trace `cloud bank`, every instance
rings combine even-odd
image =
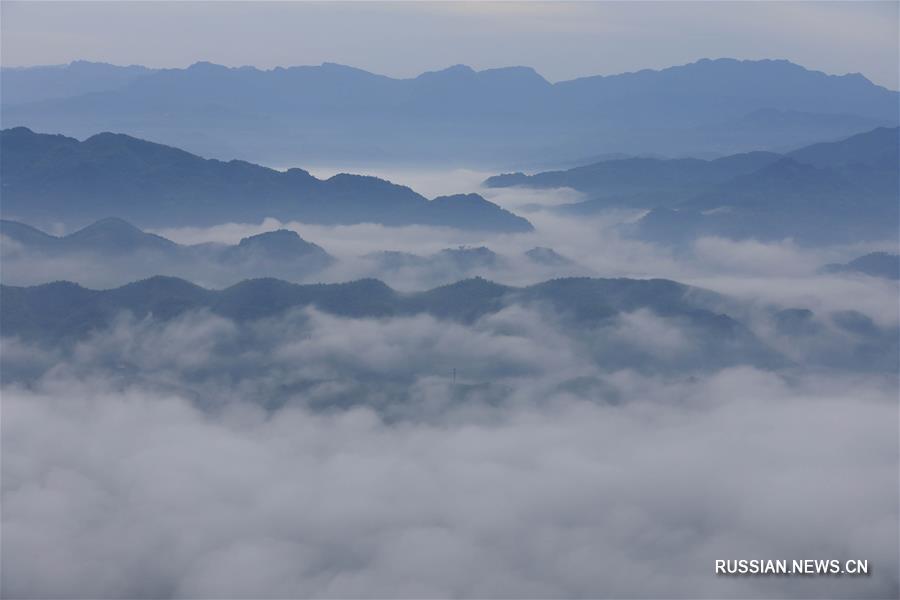
[[[896,377],[806,367],[774,372],[745,366],[673,368],[697,341],[665,318],[643,311],[622,314],[607,330],[574,335],[550,317],[514,306],[469,325],[442,322],[426,315],[399,319],[344,319],[307,310],[244,325],[206,313],[190,313],[166,323],[123,316],[111,327],[70,346],[40,349],[15,339],[3,338],[3,597],[149,598],[428,597],[892,597],[897,595],[898,461]],[[868,577],[727,578],[714,576],[715,558],[867,558],[872,568]],[[670,367],[654,372],[605,364],[614,350],[653,363]]]
[[[772,597],[893,597],[897,591],[897,391],[834,378],[793,380],[740,367],[692,383],[644,379],[623,372],[609,379],[629,400],[621,406],[595,402],[588,394],[559,394],[535,404],[439,424],[411,421],[386,423],[368,407],[323,414],[292,406],[268,413],[252,403],[237,402],[212,415],[180,397],[133,386],[118,390],[107,383],[60,380],[32,389],[4,389],[4,597]],[[715,578],[715,558],[868,558],[873,574],[862,578]]]
[[[697,330],[647,309],[622,312],[600,326],[577,327],[542,309],[514,305],[465,325],[423,315],[390,319],[347,319],[308,309],[243,324],[200,310],[166,321],[122,314],[107,327],[75,342],[38,346],[10,336],[0,339],[3,378],[2,597],[26,598],[540,597],[885,598],[898,597],[898,381],[886,347],[896,352],[897,282],[816,273],[819,265],[863,253],[861,248],[801,248],[788,241],[767,244],[702,238],[682,254],[618,235],[622,214],[575,221],[544,209],[568,198],[549,193],[505,198],[506,205],[528,206],[536,233],[488,237],[435,228],[321,227],[273,221],[161,232],[181,243],[224,242],[285,226],[338,256],[338,264],[316,276],[324,281],[376,275],[401,288],[421,289],[460,275],[450,269],[381,270],[360,256],[387,249],[427,253],[462,244],[486,246],[517,258],[531,246],[551,246],[592,276],[670,277],[732,295],[720,310],[734,315],[786,362],[771,370],[752,366],[748,355],[724,366],[714,361]],[[716,558],[869,559],[871,574],[865,577],[716,577]],[[53,264],[24,260],[17,265],[4,259],[3,279],[74,274],[84,283],[134,278],[134,260],[91,272],[84,260]],[[518,259],[470,272],[520,286],[564,272]],[[225,282],[226,273],[191,273],[199,283]]]

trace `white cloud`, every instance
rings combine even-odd
[[[10,597],[424,597],[786,597],[889,597],[897,593],[897,514],[896,391],[827,376],[790,382],[771,374],[739,368],[691,383],[621,376],[613,380],[629,398],[621,407],[562,396],[479,419],[439,424],[404,422],[386,425],[366,407],[327,415],[289,407],[270,415],[241,403],[215,415],[201,412],[182,399],[136,387],[120,390],[71,382],[51,390],[4,389],[4,595]],[[873,575],[861,578],[716,578],[712,569],[716,557],[869,558]]]

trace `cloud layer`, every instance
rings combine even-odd
[[[666,381],[620,373],[606,381],[629,400],[618,406],[594,401],[590,394],[560,393],[534,404],[434,423],[403,421],[387,424],[368,407],[323,414],[289,406],[271,414],[248,402],[235,402],[211,415],[182,398],[133,385],[121,390],[107,383],[59,379],[32,390],[4,389],[4,597],[765,597],[892,597],[897,593],[897,391],[850,379],[812,378],[790,381],[769,373],[739,367],[699,381]],[[873,574],[862,578],[716,578],[712,572],[715,558],[868,558]],[[422,401],[439,392],[425,389]]]
[[[724,366],[711,360],[703,338],[683,322],[645,309],[622,312],[599,325],[578,327],[543,309],[514,305],[467,324],[422,315],[389,319],[347,319],[307,309],[243,324],[200,310],[165,321],[122,314],[106,328],[69,344],[36,345],[6,336],[0,342],[3,375],[2,596],[20,598],[573,597],[870,597],[898,597],[898,382],[886,348],[896,349],[897,284],[868,278],[816,274],[819,265],[862,253],[860,248],[807,249],[787,241],[770,244],[704,238],[682,254],[618,236],[619,214],[577,221],[531,207],[536,233],[489,238],[432,228],[314,227],[296,223],[230,224],[210,229],[163,232],[180,242],[227,241],[285,225],[342,259],[320,279],[337,281],[374,274],[401,288],[420,289],[460,274],[435,268],[378,271],[360,255],[381,250],[408,250],[423,254],[462,244],[485,244],[510,257],[536,245],[551,246],[594,276],[668,277],[730,294],[721,308],[747,325],[762,343],[787,358],[776,370],[754,368],[748,355]],[[716,577],[716,558],[869,559],[871,574],[865,577]],[[133,261],[92,273],[83,260],[53,265],[26,260],[17,265],[5,261],[3,277],[47,278],[54,273],[109,282],[133,274]],[[563,272],[518,259],[474,272],[512,284],[532,283]],[[568,197],[564,195],[508,196],[506,205],[557,204]],[[813,308],[780,314],[776,308]],[[224,273],[196,273],[217,280]]]
[[[205,313],[189,313],[167,323],[123,316],[110,328],[69,347],[38,349],[15,339],[3,338],[3,596],[8,597],[692,597],[893,597],[898,590],[897,553],[898,502],[897,385],[895,377],[801,368],[772,373],[749,367],[646,370],[608,367],[604,357],[642,352],[636,362],[671,366],[697,342],[673,323],[645,310],[624,314],[605,330],[574,335],[549,316],[514,306],[469,325],[442,322],[426,315],[399,319],[344,319],[307,310],[245,325]],[[872,567],[868,578],[716,578],[715,558],[807,558],[868,559]]]

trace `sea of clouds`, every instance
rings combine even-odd
[[[348,319],[307,309],[244,324],[200,310],[166,321],[122,315],[107,328],[75,343],[49,347],[10,337],[2,338],[2,596],[11,598],[574,597],[887,598],[900,593],[898,570],[898,387],[896,373],[870,372],[848,360],[840,369],[841,333],[828,332],[799,344],[768,330],[760,315],[766,307],[808,307],[817,312],[856,309],[883,327],[897,327],[897,282],[817,273],[822,264],[864,253],[865,248],[808,249],[792,244],[700,239],[685,253],[629,239],[617,233],[622,214],[575,220],[532,205],[571,199],[533,192],[526,199],[504,189],[490,197],[507,206],[525,207],[538,230],[531,234],[487,236],[434,228],[328,227],[269,222],[159,231],[179,243],[222,242],[285,226],[340,258],[318,281],[380,276],[399,289],[424,289],[455,273],[375,272],[357,257],[385,249],[427,254],[450,246],[483,244],[511,258],[536,245],[552,247],[592,276],[666,277],[729,294],[760,338],[792,359],[790,368],[705,365],[690,332],[648,311],[625,312],[602,330],[573,331],[550,313],[515,305],[466,325],[424,315],[386,319]],[[868,559],[871,573],[864,577],[721,577],[713,573],[716,558]],[[83,283],[116,285],[135,265],[90,270],[77,260],[55,272],[33,262],[34,277],[80,272]],[[514,258],[497,272],[477,272],[503,283],[525,285],[554,276],[553,270]],[[195,281],[213,286],[227,282],[198,272]],[[23,261],[18,272],[4,266],[3,280],[28,273]]]

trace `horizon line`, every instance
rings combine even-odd
[[[510,65],[480,69],[476,69],[464,63],[455,63],[442,68],[429,69],[409,77],[397,77],[338,62],[324,61],[319,64],[310,64],[278,65],[267,68],[249,64],[241,65],[229,65],[206,60],[196,60],[184,66],[166,67],[156,67],[135,63],[125,65],[108,62],[83,59],[73,59],[67,63],[22,65],[0,65],[1,70],[24,71],[35,69],[65,69],[77,64],[102,65],[119,68],[142,68],[153,72],[166,71],[186,71],[194,67],[207,65],[236,71],[241,70],[252,70],[264,73],[295,69],[318,69],[326,67],[336,67],[353,70],[396,81],[408,81],[417,79],[425,75],[441,73],[455,69],[463,68],[477,74],[498,71],[519,69],[532,71],[539,78],[551,85],[585,79],[624,76],[647,72],[657,73],[672,69],[676,69],[709,62],[758,63],[786,63],[812,73],[817,73],[830,77],[860,77],[875,86],[894,92],[900,91],[875,82],[861,72],[833,73],[810,68],[786,58],[739,58],[723,56],[714,58],[702,57],[686,63],[680,63],[658,68],[645,68],[634,70],[609,73],[597,73],[553,81],[545,77],[536,69],[528,65]]]

